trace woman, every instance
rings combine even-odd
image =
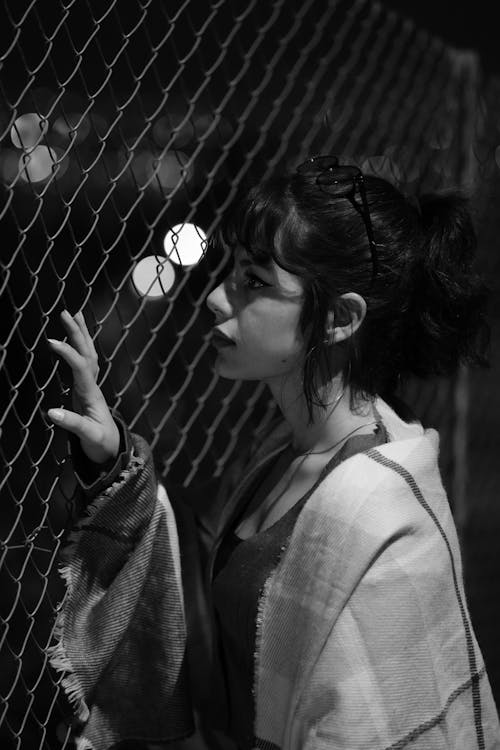
[[[92,502],[67,551],[63,573],[69,586],[52,663],[69,672],[65,682],[83,723],[83,735],[98,750],[129,736],[158,743],[190,734],[191,702],[210,725],[222,726],[239,747],[296,750],[387,748],[499,748],[499,721],[466,606],[456,533],[437,467],[438,439],[395,404],[394,389],[409,375],[451,374],[461,362],[480,362],[477,340],[483,328],[483,288],[470,269],[476,239],[466,209],[458,198],[430,196],[413,205],[389,183],[338,163],[334,157],[313,157],[292,174],[266,182],[250,190],[219,232],[218,240],[233,250],[233,269],[206,301],[215,318],[216,370],[222,377],[265,381],[283,414],[214,489],[213,484],[189,493],[157,487],[148,447],[111,415],[96,384],[97,357],[82,316],[63,315],[70,343],[51,341],[51,348],[74,369],[75,412],[50,409],[49,418],[72,433],[75,470]]]

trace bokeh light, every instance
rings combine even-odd
[[[52,129],[61,136],[74,139],[76,143],[81,143],[89,135],[91,127],[89,118],[78,112],[72,112],[63,117],[59,117],[55,122]]]
[[[230,141],[234,133],[234,129],[229,120],[223,117],[218,118],[217,123],[214,128],[215,115],[207,113],[202,115],[197,116],[194,121],[194,130],[197,141],[202,141],[207,142],[211,145],[216,143],[219,144],[225,144]]]
[[[48,129],[48,124],[47,120],[43,119],[37,113],[27,113],[17,118],[12,127],[10,133],[12,142],[15,147],[27,150],[34,148]]]
[[[59,149],[49,148],[45,146],[37,146],[28,153],[21,156],[19,160],[19,171],[23,180],[34,183],[46,180],[54,172],[59,178],[63,174],[67,167],[67,159],[60,161],[62,153]]]
[[[144,186],[151,182],[151,179],[154,173],[154,156],[150,151],[142,150],[144,151],[134,152],[133,158],[130,164],[130,169],[136,182],[140,189],[144,188]]]
[[[170,113],[160,118],[155,123],[152,130],[152,134],[155,141],[161,148],[168,145],[174,148],[183,148],[194,139],[195,133],[193,125],[186,113],[183,114],[179,113]]]
[[[172,262],[184,266],[190,266],[198,263],[204,254],[206,246],[206,234],[201,228],[192,223],[185,223],[176,225],[166,233],[164,240],[164,249],[167,256]]]
[[[105,117],[100,114],[93,112],[89,113],[89,119],[91,123],[91,127],[98,138],[103,138],[109,132],[110,126],[108,122]]]
[[[132,276],[132,280],[135,288],[139,295],[150,298],[158,298],[164,296],[172,287],[175,281],[175,269],[167,258],[159,256],[147,256],[139,261],[134,270]]]
[[[158,181],[162,187],[171,190],[175,188],[180,184],[191,179],[193,171],[192,167],[186,154],[180,151],[173,151],[166,153],[157,160],[160,162],[155,164],[154,170]]]

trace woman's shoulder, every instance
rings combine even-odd
[[[384,534],[403,528],[415,529],[428,523],[433,514],[448,525],[451,518],[449,506],[438,466],[439,438],[435,429],[424,429],[418,422],[406,423],[384,402],[378,402],[377,406],[388,436],[388,442],[347,458],[327,476],[307,503],[308,512],[332,518],[346,526],[358,526],[373,530],[377,528]]]

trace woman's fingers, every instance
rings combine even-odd
[[[88,342],[80,326],[67,310],[64,310],[61,314],[61,320],[68,333],[71,344],[82,356],[89,356],[90,354]]]
[[[69,410],[57,408],[50,408],[47,412],[48,417],[56,424],[63,427],[67,430],[73,433],[79,437],[84,437],[88,440],[88,426],[84,417]]]
[[[72,433],[85,442],[98,444],[102,437],[102,428],[97,424],[85,417],[69,410],[57,408],[50,408],[47,413],[48,417],[57,425]]]
[[[80,310],[70,321],[78,328],[77,338],[78,342],[82,341],[85,348],[85,356],[89,358],[92,366],[93,374],[96,380],[99,372],[98,357],[93,340],[88,330],[83,314]]]
[[[59,355],[63,358],[72,369],[75,385],[79,392],[83,390],[88,390],[93,391],[96,386],[95,379],[95,374],[92,368],[92,362],[86,357],[81,354],[70,344],[53,339],[48,339],[50,347]]]
[[[63,428],[78,437],[87,456],[94,462],[102,463],[112,457],[116,457],[119,447],[119,436],[118,429],[110,415],[105,425],[69,410],[57,408],[50,408],[47,413],[48,417],[58,426]]]
[[[80,311],[74,316],[74,320],[78,326],[86,342],[88,348],[90,352],[95,353],[95,349],[94,342],[87,327],[85,319],[82,312]]]
[[[58,408],[50,408],[47,413],[50,420],[79,438],[84,452],[93,461],[101,463],[118,454],[120,439],[119,429],[113,419],[100,388],[97,384],[98,366],[97,354],[82,313],[78,313],[73,317],[66,309],[61,315],[61,320],[68,335],[68,341],[48,339],[50,348],[68,364],[72,371],[74,385],[72,394],[74,411]]]
[[[72,317],[66,309],[61,314],[61,320],[68,334],[69,343],[52,339],[48,339],[51,348],[65,360],[73,370],[74,376],[80,378],[80,382],[74,384],[85,387],[89,386],[89,379],[96,382],[99,370],[98,356],[81,312]]]
[[[86,361],[84,356],[77,351],[74,347],[66,342],[49,338],[48,342],[51,348],[65,360],[69,364],[72,369],[78,369],[83,367]]]

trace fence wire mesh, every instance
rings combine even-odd
[[[214,0],[209,3],[149,0],[4,0],[1,40],[0,169],[2,189],[2,364],[0,375],[3,476],[0,511],[2,612],[0,741],[3,748],[72,748],[65,719],[69,713],[59,677],[46,663],[56,608],[64,593],[57,572],[57,557],[76,493],[66,440],[44,417],[47,407],[67,404],[69,372],[51,357],[45,339],[63,337],[57,315],[62,309],[83,310],[101,357],[100,383],[111,406],[153,445],[158,470],[177,483],[188,485],[219,474],[241,444],[274,410],[261,385],[220,380],[213,371],[209,337],[211,319],[203,300],[223,271],[227,259],[208,252],[196,263],[187,262],[181,251],[182,232],[194,224],[197,249],[214,229],[242,183],[297,164],[311,153],[336,153],[396,182],[407,192],[472,184],[477,163],[471,150],[479,80],[476,56],[456,51],[379,4],[365,0]],[[441,430],[443,471],[458,512],[464,514],[466,374],[453,383],[412,384],[407,391],[421,417]]]

